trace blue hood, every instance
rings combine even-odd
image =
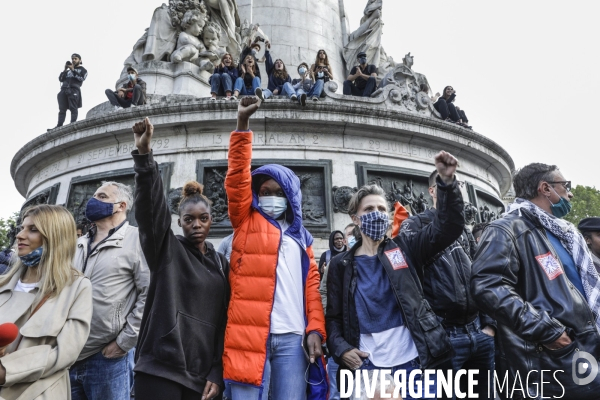
[[[302,195],[300,185],[300,181],[296,174],[288,168],[277,164],[269,164],[258,168],[252,172],[253,180],[256,175],[265,175],[270,177],[276,181],[281,187],[288,200],[288,213],[291,209],[293,220],[289,221],[290,225],[286,233],[300,242],[305,248],[312,245],[313,241],[312,235],[302,226]],[[262,212],[258,204],[258,195],[253,189],[253,197],[252,206],[268,220],[277,226],[274,220]]]

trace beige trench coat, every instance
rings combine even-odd
[[[58,400],[71,399],[68,368],[76,361],[89,335],[92,312],[92,289],[89,279],[82,277],[77,278],[72,285],[65,288],[58,297],[49,298],[31,318],[27,320],[37,289],[29,293],[13,291],[21,274],[17,273],[9,283],[0,288],[0,323],[13,322],[19,326],[22,339],[15,351],[18,339],[8,347],[6,355],[0,359],[0,363],[6,370],[6,381],[0,391],[0,400]]]

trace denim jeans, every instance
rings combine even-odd
[[[493,399],[493,394],[494,390],[490,390],[492,397],[488,397],[488,388],[491,383],[488,379],[489,375],[488,372],[494,370],[494,363],[495,351],[494,338],[486,334],[481,331],[479,317],[474,321],[466,325],[452,326],[445,326],[455,353],[452,359],[436,368],[442,370],[447,370],[451,369],[455,372],[461,369],[474,370],[479,370],[477,377],[478,384],[474,389],[474,393],[478,394],[480,399]],[[461,392],[466,393],[468,388],[467,381],[467,377],[463,376],[460,382],[460,386]],[[447,399],[451,399],[454,397],[447,397],[442,392],[440,398]]]
[[[233,383],[231,385],[232,400],[267,400],[269,396],[269,387],[271,392],[271,399],[276,400],[282,399],[289,400],[305,400],[307,384],[305,380],[305,375],[308,365],[302,345],[302,336],[291,333],[285,334],[271,334],[267,342],[266,360],[261,388],[253,386]]]
[[[211,93],[214,93],[219,96],[224,96],[228,92],[232,93],[232,87],[233,83],[230,75],[226,73],[221,74],[215,73],[210,77],[209,81],[211,85]]]
[[[101,351],[96,354],[88,358],[77,362],[70,368],[69,372],[72,400],[104,400],[108,399],[115,400],[129,400],[130,396],[131,385],[129,373],[129,359],[128,354],[122,357],[111,359],[104,357]]]
[[[313,86],[308,93],[306,93],[308,98],[312,98],[313,96],[320,97],[324,87],[324,81],[322,80],[317,80],[315,84]],[[305,93],[305,91],[301,88],[299,88],[296,92],[296,93],[298,97],[302,96],[300,95]]]
[[[332,357],[327,359],[327,371],[329,382],[329,395],[328,400],[340,400],[340,394],[337,388],[336,376],[339,366]]]
[[[418,358],[415,359],[403,364],[389,368],[378,367],[372,364],[369,359],[365,359],[360,369],[369,371],[374,370],[391,370],[392,378],[397,371],[406,371],[406,377],[407,383],[410,373],[414,370],[421,368]],[[406,397],[403,397],[404,400],[429,399],[436,399],[436,395],[430,396],[425,396],[426,393],[425,386],[424,374],[416,374],[414,380],[414,392],[418,394],[418,381],[422,382],[421,386],[422,388],[421,392],[423,397],[414,398],[410,396],[410,392],[407,385],[406,393]],[[429,386],[428,393],[435,394],[437,385],[436,376],[431,374],[430,379],[433,383]],[[388,387],[388,393],[390,391]]]
[[[348,80],[344,81],[343,86],[343,94],[346,95],[359,96],[366,97],[370,97],[375,90],[376,86],[376,81],[375,77],[369,77],[366,85],[364,89],[358,89],[353,82]]]
[[[241,95],[254,95],[256,88],[260,87],[261,83],[261,81],[259,77],[254,77],[252,83],[252,88],[251,90],[245,87],[244,80],[242,77],[238,77],[236,80],[234,87],[234,91],[238,91],[240,96]]]
[[[278,95],[283,95],[288,97],[289,98],[296,93],[291,84],[291,83],[287,82],[283,85],[281,93],[278,93]],[[263,89],[263,95],[265,99],[267,99],[273,96],[273,92],[271,90],[267,89]]]

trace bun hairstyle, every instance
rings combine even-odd
[[[185,184],[182,189],[182,198],[179,204],[179,214],[181,215],[182,210],[189,204],[196,204],[201,203],[205,204],[210,212],[212,201],[206,197],[203,193],[204,186],[196,181],[190,181]]]

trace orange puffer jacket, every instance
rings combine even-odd
[[[270,331],[270,323],[276,283],[276,272],[281,235],[279,225],[259,209],[257,194],[252,191],[252,175],[265,174],[278,181],[288,199],[288,209],[293,210],[293,221],[289,217],[290,226],[285,233],[294,239],[305,251],[302,256],[306,334],[316,332],[325,340],[325,320],[319,292],[319,274],[312,250],[313,238],[302,225],[300,181],[292,171],[279,165],[266,165],[251,173],[252,131],[240,132],[231,133],[227,174],[225,184],[229,208],[229,215],[234,231],[230,271],[231,299],[229,305],[223,360],[224,368],[224,379],[229,382],[241,383],[261,387],[266,357],[266,346]]]

